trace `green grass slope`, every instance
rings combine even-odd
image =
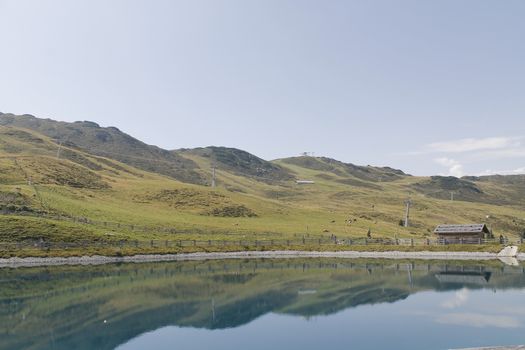
[[[71,123],[59,122],[49,119],[40,119],[30,115],[0,114],[0,125],[18,127],[36,131],[70,147],[87,151],[91,154],[113,159],[140,169],[169,176],[184,182],[195,183],[204,183],[200,173],[195,171],[196,166],[193,162],[180,156],[176,153],[165,150],[155,146],[148,145],[126,134],[114,127],[102,128],[96,123],[87,121]]]
[[[132,157],[143,157],[150,152],[164,154],[139,143],[137,153],[116,136],[110,144],[116,143],[115,150],[125,149],[126,158],[98,153],[95,139],[87,138],[96,145],[92,148],[59,141],[67,138],[61,130],[79,130],[96,138],[97,132],[120,132],[84,123],[66,123],[48,122],[32,117],[0,116],[0,214],[0,241],[17,241],[29,239],[52,241],[98,241],[174,239],[268,239],[330,236],[335,235],[339,238],[365,237],[370,229],[373,238],[432,237],[431,232],[437,224],[485,222],[496,232],[517,239],[525,230],[525,178],[504,176],[473,178],[416,177],[388,167],[357,166],[322,157],[295,157],[268,162],[241,150],[221,147],[213,147],[167,152],[191,166],[191,174],[197,174],[195,179],[180,178],[156,167],[134,166],[128,160]],[[409,197],[413,200],[409,228],[398,225],[404,214],[404,201]],[[217,188],[210,188],[212,165],[217,169]],[[173,161],[175,173],[189,169]],[[296,183],[296,179],[313,180],[315,184],[301,185]],[[37,122],[38,126],[24,127],[11,125]],[[455,192],[455,201],[450,201],[450,192]],[[60,126],[52,132],[46,128]],[[148,229],[132,229],[131,225]]]
[[[278,165],[262,159],[245,151],[233,148],[209,146],[211,147],[178,150],[177,152],[184,156],[188,157],[195,156],[208,159],[211,166],[224,170],[233,174],[247,177],[270,184],[278,183],[282,181],[292,180],[295,177],[289,171]]]

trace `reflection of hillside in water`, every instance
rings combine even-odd
[[[0,349],[26,348],[49,349],[110,349],[140,334],[168,325],[214,329],[221,329],[243,325],[268,312],[305,316],[326,315],[360,305],[399,301],[406,298],[411,294],[423,290],[442,291],[469,288],[505,289],[525,286],[524,267],[507,267],[498,262],[483,264],[471,262],[448,263],[396,262],[391,261],[311,259],[307,260],[266,260],[191,262],[179,262],[93,266],[69,266],[45,268],[0,269]]]

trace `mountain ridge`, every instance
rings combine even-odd
[[[243,154],[244,158],[256,159],[258,163],[264,165],[265,170],[272,168],[271,163],[300,157],[291,157],[273,160],[266,160],[240,149],[222,146],[211,146],[192,148],[185,148],[169,150],[153,145],[149,145],[123,132],[119,128],[114,126],[102,127],[94,121],[81,121],[69,122],[59,121],[48,118],[39,118],[29,114],[18,115],[0,112],[0,125],[7,125],[25,128],[40,132],[49,137],[57,140],[57,142],[66,144],[71,147],[77,147],[100,156],[106,156],[140,168],[149,171],[159,171],[153,167],[131,161],[134,159],[139,161],[139,155],[132,156],[118,153],[111,149],[115,144],[111,138],[118,137],[120,142],[132,144],[134,152],[142,153],[146,152],[145,147],[151,153],[159,153],[168,158],[163,160],[194,170],[194,164],[188,159],[184,158],[184,153],[198,153],[205,154],[207,150],[212,152],[205,157],[213,156],[215,152],[215,160],[228,166],[229,164],[216,159],[218,151],[227,150],[231,153]],[[331,161],[347,167],[354,167],[364,172],[369,168],[400,175],[406,175],[403,171],[389,167],[363,166],[358,166],[350,163],[346,163],[326,157],[309,157],[313,158],[319,158],[325,161]],[[110,147],[92,147],[95,142],[103,144],[110,142]],[[200,180],[185,182],[204,184],[199,174],[192,174]],[[280,168],[281,173],[279,177],[291,179],[290,173],[287,177]],[[162,174],[171,176],[170,171],[160,170]],[[95,131],[94,135],[87,133],[90,128]],[[128,153],[131,149],[122,149],[121,153]],[[182,177],[174,174],[173,178],[179,179]],[[168,159],[170,154],[176,159]]]
[[[146,171],[153,171],[186,182],[200,184],[204,184],[205,180],[199,172],[195,171],[196,165],[191,161],[177,154],[161,148],[147,144],[121,131],[115,127],[100,127],[97,123],[89,121],[67,122],[61,122],[50,119],[42,119],[29,115],[18,116],[11,114],[0,114],[0,125],[20,127],[36,131],[56,140],[57,143],[84,150],[95,155],[111,158]]]
[[[45,220],[31,221],[18,215],[82,218],[100,222],[108,221],[130,225],[168,227],[170,231],[192,233],[195,239],[211,239],[217,235],[252,237],[261,234],[277,238],[309,234],[332,234],[342,237],[364,237],[370,229],[376,237],[429,237],[437,224],[486,222],[506,234],[520,236],[525,229],[525,176],[516,175],[456,178],[439,176],[425,177],[413,176],[391,167],[360,166],[325,157],[300,156],[267,161],[240,149],[214,146],[167,151],[141,142],[113,127],[103,128],[93,122],[64,123],[24,116],[0,114],[0,212],[14,217],[0,217],[0,239],[11,240],[34,238],[79,240],[83,231],[89,238],[106,240],[112,237],[146,239],[151,234],[116,230],[108,236],[105,226],[81,227],[67,225],[68,234],[57,229],[57,224]],[[404,214],[404,202],[409,197],[413,202],[409,228],[399,226]],[[212,168],[216,168],[215,189],[212,185]],[[89,147],[99,142],[104,148]],[[296,180],[311,180],[303,184]]]

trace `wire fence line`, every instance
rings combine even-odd
[[[201,230],[193,228],[189,229],[184,229],[167,226],[143,225],[115,222],[103,220],[94,220],[87,217],[79,217],[62,215],[43,212],[20,211],[16,212],[8,210],[0,210],[0,215],[7,215],[42,218],[79,224],[84,225],[89,225],[110,230],[125,230],[135,232],[153,234],[159,233],[188,235],[189,234],[212,234],[233,235],[248,234],[253,232],[245,231],[239,231],[235,232],[225,231],[211,231]],[[291,233],[296,237],[316,237],[323,238],[334,235],[330,233],[319,234],[309,233]],[[278,232],[258,232],[255,234],[264,236],[275,235],[280,235]]]
[[[42,212],[30,212],[28,211],[14,212],[7,210],[0,210],[0,215],[4,215],[25,216],[49,219],[96,226],[111,229],[126,229],[132,231],[150,233],[168,233],[175,234],[200,233],[192,229],[185,230],[167,226],[141,225],[99,220],[95,220],[85,217],[78,217],[53,214]],[[452,238],[441,239],[449,243],[455,241],[458,243],[475,243],[479,244],[486,242],[502,239],[509,242],[509,237],[504,236],[503,238],[489,238],[491,239],[482,238],[480,243],[478,237]],[[330,235],[332,239],[336,239],[336,233],[325,232],[324,234],[300,233],[292,234],[295,236],[306,236],[304,237],[317,236],[323,238]],[[380,241],[386,244],[391,244],[397,239],[381,238],[366,238],[370,242]],[[241,232],[215,232],[213,233],[232,234],[241,234]],[[410,239],[411,238],[398,238],[399,243]],[[272,232],[258,233],[261,234],[279,234]],[[523,237],[513,241],[519,242],[523,241]],[[429,240],[425,238],[411,239],[413,240]],[[357,238],[352,240],[364,240],[365,238]]]
[[[429,246],[459,244],[471,244],[480,245],[499,244],[503,245],[514,244],[523,245],[524,238],[512,239],[502,236],[498,238],[480,238],[476,237],[454,238],[363,238],[339,238],[335,235],[322,235],[312,238],[312,234],[296,233],[289,239],[254,239],[194,240],[174,239],[134,240],[127,239],[123,240],[115,240],[109,239],[97,241],[90,240],[70,241],[63,241],[27,240],[16,242],[0,242],[0,250],[36,249],[49,250],[54,249],[103,248],[122,249],[126,248],[139,249],[164,248],[165,249],[174,248],[194,247],[204,249],[213,249],[213,247],[241,247],[259,249],[278,247],[284,247],[338,246],[342,247],[347,246],[387,245],[408,246]],[[65,221],[114,229],[126,229],[132,231],[148,233],[196,234],[195,230],[185,231],[169,227],[160,227],[126,224],[108,221],[94,220],[84,217],[74,217],[45,213],[23,212],[15,215],[20,216],[30,216]],[[223,233],[224,235],[238,236],[243,233]],[[0,211],[0,214],[13,215],[11,212]],[[263,236],[263,233],[256,233]]]
[[[100,220],[95,220],[85,217],[78,217],[54,214],[42,212],[20,211],[4,210],[0,210],[0,215],[9,215],[29,217],[42,218],[79,224],[96,226],[100,228],[107,228],[108,230],[115,229],[125,230],[137,232],[150,233],[164,233],[177,234],[196,233],[194,229],[190,230],[176,229],[178,228],[163,226],[145,225],[131,224]]]
[[[263,249],[275,247],[283,248],[290,247],[298,247],[327,246],[339,247],[388,245],[393,246],[442,246],[454,244],[470,244],[480,245],[499,244],[503,245],[512,244],[523,244],[523,239],[512,241],[508,239],[479,239],[475,240],[439,239],[377,239],[365,238],[343,239],[321,239],[304,238],[302,239],[283,239],[247,240],[243,239],[235,240],[131,240],[109,241],[93,241],[57,242],[28,240],[17,242],[0,242],[0,250],[40,249],[44,250],[59,249],[75,249],[104,248],[123,249],[127,248],[136,249],[144,249],[159,248],[168,249],[172,248],[177,250],[190,247],[200,248],[204,250],[225,247],[241,247],[247,249]]]

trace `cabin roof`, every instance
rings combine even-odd
[[[439,225],[435,228],[434,233],[437,234],[468,234],[487,233],[491,233],[486,225],[487,224],[469,224],[465,225]]]

